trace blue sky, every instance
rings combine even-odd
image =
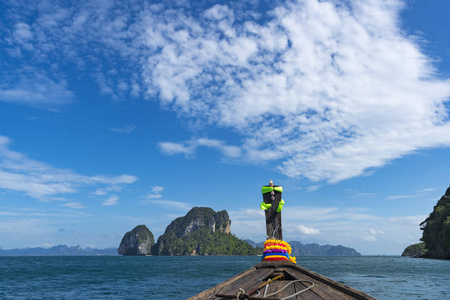
[[[398,0],[350,1],[204,1],[193,4],[188,1],[74,1],[69,4],[50,1],[3,1],[0,7],[0,246],[4,249],[65,244],[100,248],[118,246],[124,233],[143,223],[158,237],[173,218],[184,215],[192,206],[207,206],[217,210],[227,210],[232,220],[232,230],[238,237],[261,241],[265,238],[264,217],[258,206],[262,200],[260,188],[271,179],[284,187],[283,227],[285,240],[298,240],[304,243],[340,244],[354,248],[363,254],[399,254],[409,244],[418,242],[421,235],[419,223],[425,219],[450,183],[450,80],[450,28],[446,15],[450,5],[445,1],[402,1]]]

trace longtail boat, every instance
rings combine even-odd
[[[297,265],[294,258],[290,256],[290,246],[282,240],[281,211],[285,202],[281,199],[282,186],[275,186],[271,180],[270,184],[262,187],[263,199],[261,209],[265,210],[267,238],[264,249],[262,262],[235,276],[188,299],[189,300],[248,299],[283,300],[287,299],[324,300],[354,299],[363,300],[377,300],[372,296]]]

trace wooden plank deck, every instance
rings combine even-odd
[[[294,280],[302,280],[306,282],[295,282],[282,291],[274,295],[264,299],[281,299],[290,296],[311,286],[310,282],[314,283],[313,287],[298,295],[289,299],[320,300],[349,300],[353,299],[364,300],[377,300],[369,295],[338,282],[287,261],[274,261],[270,262],[262,262],[243,272],[215,286],[188,299],[189,300],[199,300],[236,299],[240,289],[245,290],[246,296],[242,296],[238,299],[263,299],[263,295],[266,287],[259,288],[258,292],[252,293],[262,284],[279,274],[283,274],[284,278],[280,280],[276,280],[270,283],[267,288],[266,295],[276,292]]]

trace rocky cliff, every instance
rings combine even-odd
[[[155,245],[153,233],[144,225],[138,225],[131,231],[126,233],[123,238],[118,249],[118,253],[124,255],[147,255],[151,254],[151,248]]]
[[[428,218],[420,224],[423,234],[421,239],[424,243],[424,248],[427,250],[423,257],[444,259],[450,259],[450,186],[444,195],[442,196],[434,207]]]
[[[183,217],[177,218],[168,225],[164,234],[159,237],[157,242],[152,251],[152,255],[247,255],[256,254],[254,249],[244,241],[237,238],[230,233],[231,221],[226,211],[222,211],[216,212],[210,208],[202,207],[194,207]]]
[[[188,212],[186,216],[178,218],[171,222],[167,228],[165,234],[169,232],[173,232],[178,238],[186,236],[192,233],[201,229],[207,229],[213,232],[219,232],[230,233],[231,220],[229,218],[228,214],[225,210],[223,211],[216,212],[210,208],[204,207],[194,207]]]

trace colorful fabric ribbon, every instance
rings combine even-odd
[[[266,210],[273,206],[271,205],[273,204],[269,203],[262,202],[260,205],[260,209],[265,211]],[[283,199],[282,198],[278,205],[276,212],[281,212],[282,209],[285,203]]]
[[[262,189],[262,194],[273,192],[273,191],[281,193],[283,192],[283,190],[282,186],[263,186]],[[265,210],[264,211],[268,209],[273,206],[269,203],[264,203],[263,201],[260,206],[261,210]],[[285,202],[282,198],[276,210],[276,212],[281,212]],[[272,200],[275,199],[272,195]]]
[[[284,204],[285,203],[283,199],[281,199],[281,201],[279,203],[276,211],[279,212],[281,212],[282,208],[283,208]]]
[[[264,244],[264,249],[263,254],[262,261],[272,261],[283,260],[290,261],[294,263],[296,263],[296,258],[290,256],[292,249],[290,245],[286,242],[281,240],[269,239]]]
[[[264,211],[270,208],[271,207],[273,206],[270,204],[271,203],[267,204],[263,202],[262,202],[260,206],[261,210],[265,210]]]
[[[283,191],[283,190],[282,186],[263,186],[262,189],[262,194],[264,194],[274,191],[282,193]]]

